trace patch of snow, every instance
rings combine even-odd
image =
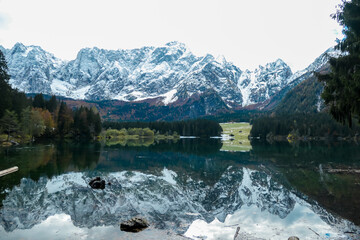
[[[227,62],[225,56],[221,55],[220,55],[216,57],[215,61],[223,65],[224,66]]]
[[[153,70],[153,71],[158,72],[165,72],[171,70],[171,69],[168,63],[164,61],[165,62],[163,62],[160,64],[156,65],[154,69]]]
[[[317,104],[316,102],[317,112],[320,112],[321,110],[322,104],[323,102],[321,101],[323,101],[320,94],[318,96]]]
[[[168,169],[164,167],[164,169],[162,171],[163,176],[162,179],[169,183],[173,185],[176,185],[177,183],[175,179],[173,178],[177,177],[177,175],[174,171],[168,170]]]
[[[67,82],[56,79],[54,79],[50,85],[52,93],[56,95],[65,96],[67,96],[69,90],[73,89],[74,86]]]
[[[165,98],[162,100],[165,105],[169,105],[167,104],[174,102],[178,99],[175,95],[175,97],[173,96],[177,93],[177,89],[173,89],[168,92],[162,95],[159,95]]]
[[[143,92],[138,91],[134,91],[129,94],[131,95],[137,98],[138,101],[138,98],[142,97],[144,94]]]
[[[86,98],[85,94],[88,92],[91,87],[92,86],[86,86],[77,90],[74,90],[72,93],[72,97],[76,99],[84,99]]]
[[[58,176],[49,180],[46,184],[46,187],[48,194],[52,194],[63,190],[74,185],[82,186],[83,187],[87,187],[87,183],[85,181],[82,173],[70,173],[72,174],[67,174]]]
[[[30,52],[34,49],[32,46],[29,46],[26,50],[22,55],[24,56],[22,57],[27,57]]]

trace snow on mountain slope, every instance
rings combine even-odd
[[[261,66],[253,72],[246,71],[242,74],[238,83],[238,86],[242,91],[244,98],[243,106],[262,102],[268,99],[285,86],[289,83],[289,79],[292,75],[292,71],[288,65],[280,59],[279,59],[274,62],[266,64],[265,67]]]
[[[45,51],[41,48],[37,46],[27,46],[27,47],[20,43],[16,43],[11,50],[5,50],[5,55],[9,69],[9,72],[11,76],[10,83],[13,87],[26,92],[41,92],[50,93],[51,89],[50,86],[53,80],[53,76],[56,71],[63,66],[64,66],[65,62],[57,58],[53,55]]]
[[[341,55],[340,51],[333,48],[330,48],[327,50],[317,58],[308,67],[303,70],[297,72],[290,76],[287,81],[288,82],[281,90],[274,94],[272,98],[268,101],[264,102],[263,106],[259,107],[264,109],[271,110],[281,102],[287,93],[298,85],[306,80],[310,79],[315,77],[314,72],[321,71],[325,68],[327,68],[328,60],[329,62],[330,57],[337,57]]]
[[[10,82],[12,86],[28,93],[34,93],[55,94],[76,99],[97,100],[105,100],[114,99],[126,101],[138,101],[148,99],[160,98],[163,104],[168,104],[189,98],[194,94],[201,94],[209,90],[215,91],[228,106],[243,106],[264,101],[284,87],[292,73],[289,67],[281,60],[261,66],[253,72],[247,70],[243,71],[222,57],[214,58],[211,54],[201,57],[194,56],[184,44],[177,42],[171,42],[161,47],[144,47],[139,49],[123,50],[107,50],[96,48],[87,48],[80,50],[75,60],[67,62],[59,60],[51,54],[36,46],[28,46],[18,43],[10,50],[3,49],[8,65],[11,78]]]

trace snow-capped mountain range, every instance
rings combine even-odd
[[[75,99],[92,100],[119,100],[127,102],[157,99],[159,103],[165,105],[182,102],[194,95],[199,95],[211,91],[218,95],[228,107],[243,107],[264,102],[286,87],[298,84],[308,74],[324,65],[328,60],[328,56],[333,56],[337,54],[333,49],[328,50],[306,69],[293,74],[289,66],[280,59],[252,71],[248,70],[242,70],[222,57],[216,58],[209,54],[202,57],[195,56],[184,44],[177,42],[171,42],[161,47],[144,47],[139,49],[123,50],[107,50],[96,48],[87,48],[80,50],[75,60],[69,61],[64,61],[47,52],[38,46],[25,46],[20,43],[15,44],[12,49],[6,49],[0,46],[0,50],[4,52],[8,65],[11,77],[10,84],[15,88],[28,93],[54,94]]]

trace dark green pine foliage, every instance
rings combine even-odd
[[[4,116],[0,119],[0,126],[3,130],[8,135],[7,140],[8,142],[9,140],[10,134],[18,131],[19,127],[18,117],[14,111],[5,110]]]
[[[58,104],[55,96],[53,94],[49,101],[46,101],[45,104],[46,108],[49,112],[53,113],[55,112],[57,108],[57,104]]]
[[[72,110],[69,108],[68,108],[65,102],[61,102],[59,110],[57,123],[58,127],[58,133],[60,137],[63,137],[70,133],[73,123],[74,119],[73,121]]]
[[[99,135],[101,131],[101,119],[99,114],[97,110],[93,108],[87,108],[82,106],[78,109],[74,110],[74,122],[73,126],[74,132],[74,136],[78,138],[85,139],[94,138],[94,137]]]
[[[32,105],[32,100],[27,98],[25,93],[24,92],[20,92],[16,90],[12,90],[12,109],[18,116],[22,116],[21,115],[22,110]]]
[[[6,108],[7,109],[11,109],[12,105],[12,97],[11,93],[12,91],[11,87],[8,82],[10,78],[9,74],[8,73],[8,69],[4,54],[0,49],[0,118],[4,116]]]
[[[102,124],[100,115],[96,108],[90,108],[90,109],[86,111],[88,111],[88,120],[91,136],[98,136],[100,133],[102,129]]]
[[[33,101],[33,107],[36,108],[40,108],[44,109],[45,107],[45,101],[42,93],[38,94],[36,94]]]
[[[275,111],[277,114],[281,114],[310,113],[315,113],[319,111],[317,104],[319,103],[319,97],[323,89],[322,84],[318,82],[315,76],[313,76],[305,80],[295,87],[288,92],[281,101],[276,108]]]
[[[360,0],[344,1],[343,1],[339,9],[332,17],[338,21],[340,25],[344,27],[343,31],[345,38],[339,42],[336,48],[341,50],[344,54],[337,58],[330,58],[331,72],[332,73],[324,75],[317,75],[320,81],[324,82],[324,89],[322,96],[325,102],[330,108],[331,115],[338,121],[344,124],[347,123],[351,128],[353,117],[359,118],[360,114]]]
[[[301,113],[293,113],[289,114],[282,114],[274,116],[264,116],[251,121],[252,127],[250,134],[253,137],[259,137],[264,140],[269,133],[275,136],[286,136],[295,133],[299,137],[325,137],[330,138],[354,136],[360,131],[360,126],[353,126],[353,129],[343,125],[335,121],[326,113],[309,113],[305,114]]]
[[[104,122],[103,127],[106,129],[110,128],[115,129],[119,129],[126,128],[124,129],[135,128],[149,128],[154,131],[161,134],[169,134],[171,135],[175,133],[179,134],[183,136],[196,136],[201,137],[220,136],[222,129],[219,123],[211,120],[203,119],[194,119],[196,120],[179,121],[167,122],[163,121],[151,122]]]
[[[83,137],[88,138],[90,137],[90,133],[88,125],[87,114],[87,112],[85,108],[84,107],[80,107],[80,108],[74,111],[74,135]]]

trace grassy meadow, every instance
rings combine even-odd
[[[223,129],[223,134],[229,135],[229,140],[225,140],[223,141],[223,145],[221,149],[223,151],[249,151],[252,149],[249,138],[248,137],[250,133],[251,129],[252,126],[248,123],[242,122],[238,123],[222,123],[220,124]],[[230,136],[231,134],[234,136]]]

